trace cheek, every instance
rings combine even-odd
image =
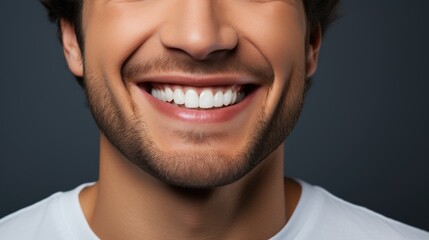
[[[125,85],[121,75],[121,70],[124,63],[135,50],[144,43],[151,34],[152,29],[156,29],[156,19],[146,17],[142,12],[143,6],[138,7],[133,4],[121,4],[110,5],[101,1],[94,1],[90,8],[90,13],[87,14],[88,18],[84,18],[85,22],[84,28],[85,36],[85,73],[87,76],[87,81],[97,81],[97,86],[107,91],[109,96],[117,109],[122,112],[124,116],[129,116],[133,114],[133,109],[132,100]]]
[[[115,3],[110,4],[106,3],[101,4],[102,1],[98,1],[92,5],[91,12],[86,20],[85,31],[85,55],[86,65],[88,69],[101,70],[103,75],[120,77],[120,70],[125,61],[151,36],[157,28],[162,18],[161,14],[149,14],[152,12],[163,12],[152,6],[147,6],[144,1],[130,2],[125,4]]]
[[[248,6],[249,9],[242,9],[240,19],[244,19],[240,22],[240,27],[241,34],[246,40],[251,43],[251,47],[256,48],[259,52],[270,64],[274,70],[275,78],[274,83],[270,88],[266,98],[265,110],[267,114],[272,113],[274,108],[280,105],[282,101],[286,101],[286,105],[296,105],[299,101],[304,83],[305,61],[305,45],[306,23],[304,11],[300,5],[294,5],[285,1],[269,2],[263,7],[259,6],[252,9],[252,6]],[[281,99],[282,96],[287,96],[286,99]],[[286,93],[282,95],[283,91],[287,91]]]
[[[239,30],[242,37],[252,44],[259,52],[271,65],[275,72],[276,78],[285,79],[290,75],[295,68],[303,68],[305,61],[305,45],[306,21],[304,11],[299,1],[274,1],[260,4],[250,4],[242,6],[237,6],[234,12],[236,14],[234,19],[238,19],[237,24]]]

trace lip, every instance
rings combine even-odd
[[[190,109],[178,106],[158,100],[143,89],[141,89],[144,96],[152,106],[160,112],[169,117],[177,120],[190,122],[203,123],[216,123],[225,122],[230,120],[242,112],[250,103],[255,94],[255,91],[251,93],[238,103],[233,105],[221,108],[215,109],[204,110],[196,109]]]
[[[253,77],[248,75],[236,74],[215,74],[213,75],[195,74],[190,75],[186,74],[176,74],[172,75],[148,75],[143,78],[138,80],[135,84],[154,83],[164,84],[183,85],[197,87],[225,86],[230,85],[243,85],[247,84],[258,85],[263,84]]]

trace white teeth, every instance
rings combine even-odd
[[[222,92],[221,91],[217,91],[215,95],[214,96],[214,104],[213,102],[214,107],[219,107],[223,106],[224,100],[224,96]]]
[[[233,91],[235,92],[232,92],[232,98],[231,103],[235,103],[237,99],[237,92]]]
[[[202,108],[212,108],[214,104],[214,99],[212,91],[207,89],[202,92],[201,93],[199,97],[199,107]]]
[[[174,90],[174,103],[178,104],[179,105],[183,105],[185,102],[185,95],[181,89],[178,88]]]
[[[187,108],[196,108],[209,109],[214,107],[218,108],[224,106],[228,106],[240,102],[245,96],[244,92],[239,92],[229,89],[224,92],[218,89],[214,95],[213,89],[205,89],[198,95],[196,88],[188,88],[184,91],[180,88],[172,88],[167,86],[165,89],[161,89],[151,88],[151,95],[160,100],[166,102],[174,103],[174,104],[183,106],[183,105]]]
[[[165,91],[160,90],[162,91],[160,91],[161,95],[161,99],[162,101],[166,101],[166,96]]]
[[[162,99],[161,90],[156,90],[155,95],[156,93],[157,98],[161,100]]]
[[[165,90],[165,94],[166,100],[167,102],[171,102],[174,98],[174,93],[168,86]]]
[[[227,90],[227,91],[224,95],[224,101],[223,105],[228,106],[230,103],[231,105],[232,99],[232,92],[231,90]]]
[[[158,98],[157,90],[152,88],[151,91],[151,95],[155,97],[156,98]]]
[[[185,107],[190,108],[198,108],[199,106],[199,99],[198,94],[195,90],[191,89],[189,89],[186,91],[185,98]]]

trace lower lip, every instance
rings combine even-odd
[[[190,109],[176,106],[172,104],[161,101],[149,94],[145,89],[141,89],[144,96],[152,106],[160,112],[169,117],[177,120],[190,122],[201,123],[217,123],[229,121],[241,113],[250,104],[256,93],[259,89],[256,89],[246,96],[243,100],[236,104],[227,107],[211,109],[204,110],[200,109]]]

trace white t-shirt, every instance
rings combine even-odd
[[[381,240],[429,240],[429,233],[406,225],[387,218],[362,207],[351,204],[336,197],[319,187],[310,185],[298,180],[302,187],[302,193],[298,205],[289,221],[281,231],[270,239],[275,240]],[[35,204],[14,213],[0,220],[0,239],[27,240],[27,239],[48,240],[98,240],[86,221],[79,202],[79,192],[91,183],[81,185],[70,192],[59,192]]]

